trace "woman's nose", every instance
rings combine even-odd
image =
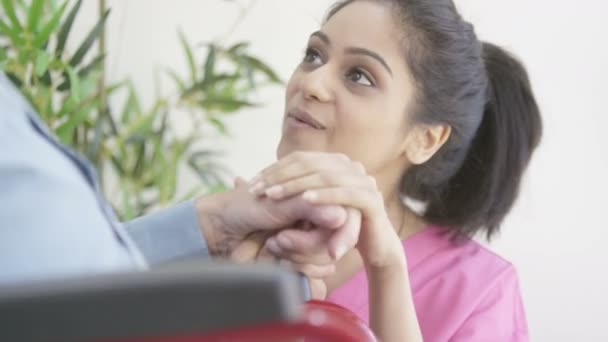
[[[329,68],[325,65],[305,75],[302,80],[302,88],[304,96],[307,100],[315,100],[321,102],[327,102],[331,101],[333,97],[332,92],[331,78],[329,74]]]

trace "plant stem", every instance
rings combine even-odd
[[[105,57],[104,57],[100,64],[100,76],[98,82],[98,91],[100,98],[98,106],[98,113],[97,120],[103,120],[105,115],[109,114],[107,106],[106,81],[106,68]],[[106,29],[104,25],[101,31],[98,42],[98,53],[100,56],[106,56]],[[98,0],[98,13],[99,17],[103,16],[107,7],[106,0]],[[97,164],[100,186],[103,190],[103,165],[99,165],[99,160],[93,162]]]

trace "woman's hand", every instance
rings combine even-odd
[[[346,155],[317,152],[295,152],[280,160],[263,171],[252,182],[250,191],[260,196],[266,196],[275,200],[282,200],[295,196],[301,196],[311,204],[330,204],[353,208],[361,213],[361,232],[356,246],[360,253],[367,268],[384,269],[403,264],[405,258],[400,240],[391,223],[386,212],[382,193],[378,190],[375,178],[366,174],[363,164],[351,161]],[[298,232],[292,231],[279,233],[275,238],[271,238],[266,242],[271,252],[282,257],[288,255],[294,241],[291,237]],[[346,251],[341,250],[338,245],[337,254],[343,255]]]
[[[382,194],[377,187],[375,179],[367,174],[362,164],[350,160],[345,155],[311,152],[296,152],[279,161],[261,173],[250,190],[256,194],[278,200],[299,196],[312,204],[332,204],[354,209],[361,213],[361,231],[356,247],[360,253],[367,272],[370,319],[370,325],[375,334],[382,340],[391,341],[421,341],[422,339],[411,292],[407,270],[407,265],[401,242],[387,215]],[[277,246],[283,251],[287,246],[277,239]]]
[[[327,288],[323,278],[332,275],[335,271],[335,259],[332,255],[328,241],[332,240],[334,234],[344,235],[352,231],[359,232],[360,222],[359,212],[352,209],[346,210],[347,218],[344,224],[336,229],[330,229],[315,227],[312,223],[303,221],[294,227],[286,228],[277,232],[259,231],[249,234],[230,254],[230,260],[239,263],[266,262],[279,263],[308,277],[311,292],[313,299],[325,299],[327,292]],[[248,184],[238,177],[235,181],[235,188],[240,188]],[[289,249],[282,250],[278,245],[277,240],[283,244],[287,241]],[[281,258],[274,256],[280,253],[284,254]]]

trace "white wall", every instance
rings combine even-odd
[[[608,241],[608,227],[604,215],[608,190],[608,138],[605,133],[608,122],[606,109],[608,70],[608,26],[605,22],[608,2],[601,0],[583,0],[576,2],[561,0],[511,1],[489,0],[456,0],[465,18],[474,23],[481,38],[507,47],[521,57],[527,66],[543,113],[545,132],[541,146],[534,159],[518,204],[504,226],[504,233],[490,246],[512,261],[519,269],[533,341],[608,341],[608,275],[608,252],[604,246]],[[148,98],[153,94],[153,71],[160,66],[172,66],[185,71],[185,64],[176,37],[176,27],[181,27],[192,41],[204,41],[222,36],[238,13],[234,3],[216,0],[130,0],[108,1],[113,10],[109,24],[110,78],[132,77]],[[256,3],[249,15],[233,34],[232,40],[251,39],[253,51],[268,60],[286,80],[301,56],[308,33],[317,28],[330,0],[289,1],[283,0],[263,0]],[[238,175],[249,176],[273,161],[283,107],[283,89],[263,91],[259,98],[268,105],[262,109],[245,111],[231,120],[230,125],[234,138],[226,143],[218,142],[228,153],[227,163]],[[78,24],[89,26],[96,11],[96,1],[85,1],[83,15]]]

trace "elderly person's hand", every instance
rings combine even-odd
[[[243,181],[242,186],[238,186],[228,192],[202,197],[197,200],[195,204],[203,233],[211,255],[222,257],[229,257],[235,248],[248,236],[254,232],[260,232],[275,233],[286,227],[292,227],[301,222],[306,221],[319,228],[318,232],[309,236],[314,239],[319,239],[320,234],[327,239],[327,253],[334,260],[339,259],[344,253],[355,245],[359,231],[352,228],[343,229],[347,218],[346,210],[341,206],[312,204],[299,197],[293,197],[279,202],[268,198],[260,198],[250,191]],[[294,251],[308,255],[309,251],[303,241],[310,235],[298,236],[294,243]],[[283,242],[283,235],[289,237],[293,230],[288,230],[276,236]]]
[[[231,255],[231,260],[242,263],[253,262],[277,262],[294,270],[305,274],[309,279],[313,299],[325,299],[327,292],[324,279],[335,271],[335,264],[343,255],[347,251],[353,247],[357,240],[362,217],[357,210],[346,208],[347,217],[343,224],[333,229],[319,226],[310,221],[304,219],[290,227],[277,231],[258,231],[252,233],[234,249]],[[246,185],[243,181],[237,180],[236,189]],[[346,246],[345,250],[340,250],[336,253],[335,246]]]

